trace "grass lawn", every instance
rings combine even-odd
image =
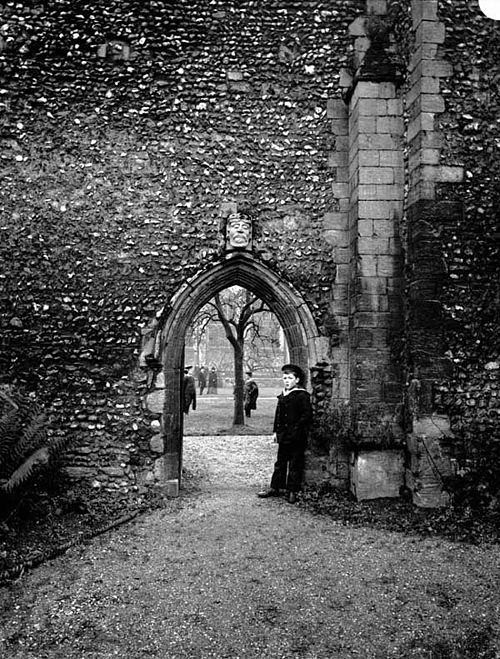
[[[257,409],[252,411],[250,418],[245,418],[245,425],[236,426],[232,424],[233,418],[234,400],[230,389],[219,389],[218,395],[209,395],[197,396],[197,409],[184,416],[184,435],[188,436],[213,435],[271,435],[276,403],[276,396],[280,391],[262,389],[257,402]]]

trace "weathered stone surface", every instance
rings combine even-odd
[[[443,444],[443,434],[449,431],[449,423],[446,418],[434,417],[422,418],[416,426],[421,430],[427,430],[429,434],[415,434],[415,432],[407,438],[407,445],[410,457],[409,467],[406,471],[406,485],[411,490],[413,503],[419,507],[430,508],[445,506],[449,503],[449,494],[443,488],[443,479],[453,474],[453,464]]]
[[[63,469],[68,476],[68,477],[75,480],[86,479],[90,479],[95,473],[95,466],[87,467],[68,466]]]
[[[434,415],[420,417],[413,420],[413,435],[417,437],[423,436],[428,438],[435,439],[450,435],[451,434],[450,427],[450,421],[447,416],[439,415],[434,414]]]
[[[169,453],[163,455],[155,460],[154,461],[153,473],[156,481],[160,484],[164,484],[171,480],[177,478],[178,462],[178,455],[174,453]]]
[[[161,434],[156,434],[158,435],[153,436],[150,441],[150,447],[152,452],[158,454],[160,454],[164,453],[164,440]]]
[[[390,450],[388,451],[363,451],[356,455],[351,455],[350,466],[350,483],[351,491],[358,500],[364,500],[389,497],[399,497],[401,488],[404,483],[404,452],[399,450]]]
[[[315,485],[317,486],[328,481],[328,460],[326,456],[317,456],[308,451],[306,458],[306,462],[304,472],[304,481],[309,485]]]
[[[100,471],[110,477],[115,478],[122,478],[124,475],[124,469],[120,467],[110,466],[106,467],[102,467],[101,466]]]

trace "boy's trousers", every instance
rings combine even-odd
[[[305,446],[285,443],[279,443],[278,448],[277,459],[274,466],[274,471],[271,480],[271,489],[282,489],[295,492],[299,491],[301,486],[305,459],[304,454]]]

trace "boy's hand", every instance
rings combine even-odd
[[[276,443],[277,443],[277,435],[275,431],[273,434],[273,442]]]

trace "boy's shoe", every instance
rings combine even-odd
[[[291,504],[292,504],[296,503],[297,497],[295,492],[290,491],[288,494],[287,499],[287,501]]]
[[[264,498],[280,496],[280,491],[273,488],[269,488],[268,490],[263,490],[265,491],[258,492],[257,496],[260,498]]]

